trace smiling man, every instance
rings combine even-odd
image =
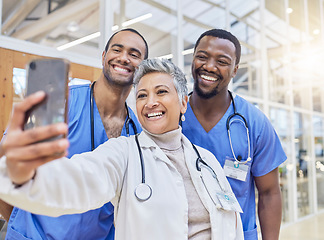
[[[258,213],[263,240],[272,239],[278,239],[281,220],[281,194],[279,186],[278,166],[286,160],[286,156],[283,150],[277,135],[266,116],[251,104],[239,96],[228,91],[228,86],[232,78],[236,75],[239,65],[241,53],[241,47],[237,38],[227,31],[219,29],[212,29],[202,34],[196,42],[192,65],[192,74],[194,81],[194,91],[189,99],[188,108],[185,116],[185,120],[182,124],[183,132],[188,138],[193,143],[207,149],[212,152],[223,167],[233,190],[243,210],[242,219],[245,240],[257,239],[257,232],[255,206],[255,184],[258,191]]]
[[[68,138],[70,142],[70,146],[68,150],[68,157],[80,153],[92,150],[109,139],[136,133],[135,128],[139,131],[141,128],[132,110],[124,105],[132,87],[135,67],[148,57],[148,47],[146,42],[142,35],[135,30],[128,28],[115,33],[110,38],[102,54],[102,60],[103,70],[98,80],[90,86],[86,85],[72,86],[69,92],[69,133]],[[10,217],[6,239],[31,239],[35,240],[50,239],[61,240],[66,239],[70,240],[89,239],[97,240],[114,238],[114,228],[113,224],[114,210],[111,203],[108,203],[99,209],[89,211],[83,214],[67,215],[55,218],[32,214],[17,208],[14,208]],[[5,203],[1,203],[0,206],[1,213],[6,213],[9,208]],[[133,119],[134,124],[127,123],[129,118]]]

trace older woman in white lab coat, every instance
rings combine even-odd
[[[52,153],[67,149],[67,144],[55,142],[46,143],[48,155],[44,157],[44,151],[41,150],[42,144],[30,142],[24,144],[28,146],[3,144],[3,156],[0,161],[0,198],[11,204],[34,213],[55,216],[82,212],[100,207],[107,202],[111,201],[115,207],[116,239],[176,239],[244,239],[240,215],[241,209],[218,162],[210,152],[191,143],[181,132],[179,122],[186,110],[188,96],[185,77],[181,70],[167,60],[148,59],[142,62],[135,75],[136,107],[138,118],[143,128],[143,132],[137,136],[112,138],[92,152],[76,155],[69,159],[63,158],[53,161]],[[20,147],[29,147],[34,145],[39,147],[35,154],[41,154],[43,159],[36,162],[32,168],[25,169],[19,167],[12,151],[20,151]],[[20,132],[10,131],[10,127],[8,133],[12,137],[19,136]],[[19,109],[28,110],[26,103],[22,103]],[[46,130],[44,128],[36,130],[39,135]],[[28,103],[37,101],[31,97]],[[51,145],[53,150],[48,150]]]

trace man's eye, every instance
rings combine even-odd
[[[139,58],[140,57],[136,54],[133,53],[131,54],[130,55],[135,58]]]
[[[196,58],[201,59],[206,59],[208,57],[201,55],[197,55]]]
[[[218,60],[219,64],[224,65],[229,65],[229,63],[225,61],[219,60],[219,62]]]
[[[113,52],[120,52],[120,50],[118,49],[112,49]]]

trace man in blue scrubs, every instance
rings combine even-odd
[[[283,150],[277,135],[266,116],[251,104],[236,94],[232,93],[237,113],[241,114],[244,118],[237,115],[229,120],[230,138],[227,129],[227,121],[234,112],[233,104],[228,87],[231,80],[236,74],[239,66],[241,47],[237,38],[230,33],[220,29],[212,29],[202,34],[196,42],[192,65],[192,74],[194,81],[194,90],[189,99],[188,108],[185,114],[185,119],[182,123],[183,132],[191,142],[207,149],[213,153],[224,168],[226,175],[243,210],[242,219],[245,240],[258,238],[257,234],[255,204],[255,184],[258,191],[258,214],[263,240],[270,239],[278,239],[281,221],[282,204],[279,183],[278,166],[286,160],[286,156]],[[249,130],[248,134],[245,125],[245,119]]]
[[[94,144],[94,148],[111,138],[135,133],[134,126],[135,124],[138,132],[141,128],[132,110],[125,106],[125,102],[131,90],[135,68],[142,60],[148,58],[148,46],[143,36],[133,29],[124,29],[112,35],[107,44],[105,50],[102,54],[102,60],[103,70],[99,78],[93,86],[93,95],[89,85],[71,86],[69,93],[69,133],[68,138],[70,142],[69,152],[68,156],[92,150],[92,144],[91,137],[93,134]],[[71,215],[67,215],[56,218],[32,214],[17,208],[13,209],[8,225],[6,239],[32,239],[36,240],[47,239],[64,240],[62,239],[72,240],[89,239],[93,240],[108,239],[114,239],[113,213],[114,209],[111,203],[107,203],[100,209],[92,210],[82,214]],[[92,135],[91,126],[91,95],[93,96],[93,123],[94,130]],[[129,117],[135,122],[126,124]],[[5,203],[1,203],[1,211],[5,205]]]

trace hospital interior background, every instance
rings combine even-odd
[[[114,31],[128,26],[136,29],[144,35],[149,44],[149,57],[169,58],[184,70],[192,88],[191,65],[194,43],[201,33],[212,28],[223,28],[232,32],[242,43],[242,56],[239,70],[230,87],[233,91],[247,99],[266,114],[276,129],[288,158],[286,162],[280,166],[280,181],[283,203],[282,227],[310,217],[324,213],[324,56],[324,0],[318,0],[137,0],[0,0],[0,51],[12,51],[22,53],[22,58],[29,54],[40,56],[67,58],[74,63],[96,69],[101,69],[101,54],[107,39]],[[24,69],[21,64],[12,64],[12,68],[4,70],[1,66],[16,59],[0,53],[0,86],[1,95],[10,89],[12,98],[2,98],[1,109],[10,109],[12,102],[17,102],[22,99],[26,86]],[[84,83],[95,80],[94,74],[89,77],[85,74],[83,78],[78,75],[71,77],[71,84]],[[3,134],[9,113],[0,112],[0,128]],[[12,76],[11,89],[5,81],[4,74]],[[128,100],[131,106],[135,103],[131,95]]]

